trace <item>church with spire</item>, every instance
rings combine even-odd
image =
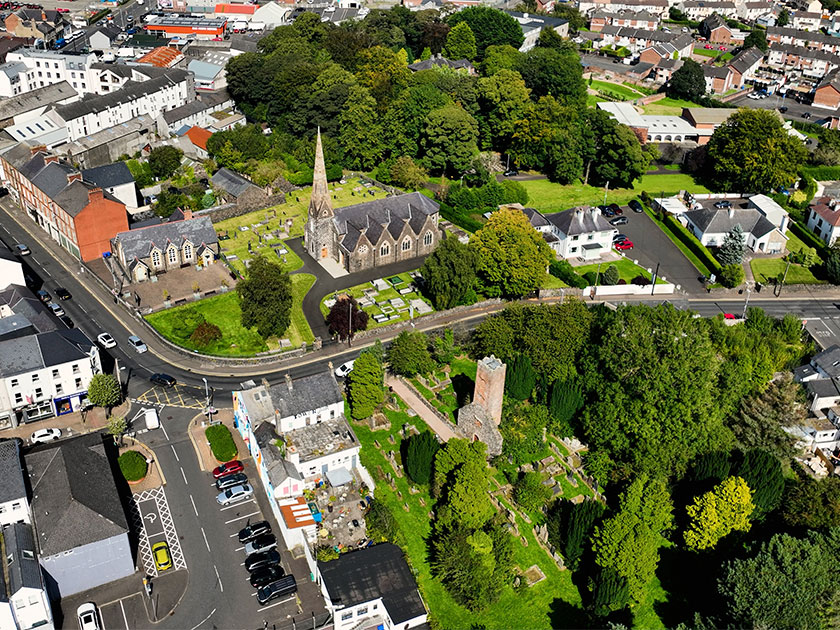
[[[333,208],[331,195],[328,186],[320,130],[317,135],[312,193],[304,233],[304,244],[309,255],[316,260],[331,259],[351,273],[382,266],[429,254],[436,248],[441,239],[438,204],[419,192],[392,196],[340,208]]]

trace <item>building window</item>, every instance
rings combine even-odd
[[[385,243],[381,246],[380,250],[380,254],[381,256],[385,256],[389,255],[390,251],[390,246],[386,243]]]
[[[22,394],[18,392],[16,392],[15,395],[15,404],[20,404],[22,401]]]
[[[577,251],[577,247],[573,247],[569,249],[570,253],[576,253]]]
[[[75,384],[76,390],[81,390],[82,388],[82,379],[80,378],[76,378],[75,380]]]
[[[175,248],[170,248],[168,251],[168,259],[170,264],[176,264],[177,262],[177,252]]]
[[[80,373],[80,369],[78,364],[73,364],[72,367],[72,371],[75,375],[76,374]]]
[[[34,554],[32,550],[25,549],[21,551],[24,559],[34,559]],[[32,595],[34,596],[30,596],[30,604],[37,604],[38,600],[37,596]]]
[[[594,240],[594,236],[593,234],[589,234],[587,237],[587,240],[590,241]]]
[[[35,373],[37,374],[33,374],[31,378],[32,382],[34,383],[39,381],[39,374]]]
[[[365,606],[357,610],[357,616],[359,616],[366,615],[368,611],[368,607],[366,606]]]
[[[41,398],[43,395],[43,391],[41,387],[35,389],[35,398]]]
[[[424,236],[423,242],[425,246],[428,246],[432,244],[433,240],[433,236],[431,232],[432,231],[427,231],[425,235]]]
[[[11,387],[17,387],[19,386],[19,382],[18,379],[14,378],[16,379],[11,379],[10,383]]]
[[[577,241],[579,240],[579,236],[578,235],[574,235],[571,240],[573,241]]]
[[[20,509],[21,505],[21,503],[20,502],[16,502],[12,504],[12,509],[15,510]]]
[[[411,247],[411,242],[409,238],[407,237],[402,243],[401,247],[402,251],[406,251],[410,249]]]
[[[59,370],[57,369],[53,369],[52,372],[52,377],[55,379],[59,378]]]
[[[187,261],[191,261],[193,257],[192,247],[190,243],[186,243],[184,246],[183,251],[184,260]]]
[[[353,618],[353,611],[351,611],[342,614],[341,619],[343,621],[347,621]]]
[[[152,265],[155,267],[159,267],[161,264],[161,260],[160,253],[158,250],[154,250],[156,251],[153,251],[151,257],[152,261]]]
[[[63,393],[63,386],[61,383],[57,383],[55,386],[55,390],[57,395],[59,395]]]

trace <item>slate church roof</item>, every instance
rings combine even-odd
[[[415,234],[419,234],[427,218],[440,212],[438,204],[419,192],[409,193],[334,209],[334,221],[341,245],[348,252],[353,252],[362,234],[373,244],[378,243],[384,231],[388,232],[393,240],[398,238],[407,223]]]

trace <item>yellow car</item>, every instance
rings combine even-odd
[[[158,542],[152,548],[152,552],[156,568],[158,571],[162,571],[172,568],[172,561],[168,545],[166,542]]]

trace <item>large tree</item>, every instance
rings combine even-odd
[[[417,331],[402,331],[391,343],[387,351],[387,357],[392,373],[404,376],[413,376],[417,374],[425,374],[431,371],[435,365],[428,348],[428,339],[424,333]]]
[[[602,517],[605,510],[604,504],[596,500],[585,500],[580,503],[573,503],[569,501],[556,501],[548,513],[547,526],[549,540],[560,552],[563,556],[566,566],[573,571],[578,568],[585,546],[597,521]]]
[[[454,60],[466,59],[472,61],[477,56],[476,38],[470,26],[465,22],[458,22],[449,32],[447,36],[444,52],[447,58]]]
[[[519,74],[511,70],[501,70],[492,76],[479,79],[477,89],[480,107],[484,113],[482,117],[482,137],[483,146],[504,150],[508,145],[514,132],[515,122],[519,120],[524,116],[529,100],[530,92]]]
[[[518,49],[524,40],[520,24],[514,18],[498,9],[486,7],[468,7],[452,14],[446,21],[453,27],[459,23],[464,22],[468,24],[475,35],[477,48],[478,58],[482,59],[488,46],[497,45],[510,45]]]
[[[96,406],[108,408],[113,407],[120,403],[122,396],[121,388],[118,381],[113,375],[104,373],[94,375],[91,379],[87,389],[87,396],[91,403]]]
[[[750,518],[755,508],[752,499],[751,489],[741,477],[728,477],[712,490],[697,497],[686,509],[689,520],[689,527],[684,533],[685,544],[691,549],[702,550],[716,546],[719,540],[733,531],[749,531],[751,525]]]
[[[705,95],[706,89],[706,85],[705,78],[702,66],[692,59],[685,59],[682,66],[676,71],[675,71],[667,85],[667,93],[669,97],[677,99],[685,99],[693,102],[697,102]]]
[[[154,148],[149,155],[149,165],[153,174],[158,178],[166,178],[171,176],[181,164],[182,151],[171,145],[164,145]]]
[[[759,449],[753,449],[743,454],[737,470],[737,475],[744,480],[752,492],[752,501],[756,509],[756,516],[773,511],[780,503],[785,485],[785,481],[781,463],[774,455],[765,450]]]
[[[368,325],[369,317],[368,313],[360,308],[355,298],[344,296],[336,300],[326,316],[326,321],[330,334],[338,337],[339,340],[345,340],[360,331],[366,330]]]
[[[586,85],[582,76],[582,68],[578,55],[573,51],[565,54],[555,49],[537,47],[518,58],[516,68],[524,80],[525,84],[531,91],[534,98],[551,95],[562,105],[581,108],[586,104]]]
[[[440,310],[452,308],[458,305],[473,287],[476,277],[476,251],[453,236],[446,236],[432,254],[428,256],[421,267],[420,272],[423,282],[422,287],[424,292],[432,301],[436,309]]]
[[[585,165],[584,182],[596,185],[608,185],[613,188],[624,187],[632,187],[634,181],[645,173],[653,156],[649,150],[643,148],[634,132],[628,126],[620,124],[605,111],[593,109],[586,112],[586,124],[582,126],[583,140],[583,156]]]
[[[540,233],[533,228],[527,218],[521,211],[511,208],[503,208],[491,214],[487,223],[470,239],[470,246],[477,254],[477,266],[478,276],[486,293],[492,296],[516,297],[524,295],[538,288],[545,278],[547,266],[553,257],[552,251],[545,242]]]
[[[768,44],[766,36],[766,32],[765,29],[755,28],[746,36],[742,49],[747,50],[753,47],[759,49],[762,53],[766,52],[768,48]]]
[[[348,96],[338,117],[339,129],[339,142],[344,152],[345,164],[348,168],[368,171],[373,169],[380,161],[383,154],[382,133],[376,108],[376,102],[367,89],[361,86],[354,86],[349,89]]]
[[[411,480],[420,484],[428,484],[431,480],[434,460],[440,445],[435,435],[429,431],[424,431],[409,438],[406,454],[405,470]]]
[[[743,109],[731,115],[727,121],[714,132],[708,144],[707,160],[711,167],[712,183],[720,190],[740,192],[771,191],[781,186],[791,185],[796,179],[808,153],[802,142],[787,132],[777,114],[773,111]]]
[[[292,284],[287,272],[260,254],[252,258],[245,278],[239,281],[236,288],[241,308],[241,324],[248,329],[255,326],[263,339],[271,336],[282,336],[289,327],[292,304]]]
[[[426,118],[420,145],[425,153],[425,160],[431,170],[456,174],[461,174],[469,168],[478,152],[478,123],[472,115],[456,104],[449,104],[430,112]]]
[[[784,521],[791,527],[802,529],[826,529],[840,526],[840,478],[832,476],[817,480],[807,476],[789,484],[784,497],[781,511]]]
[[[745,236],[740,224],[736,224],[725,236],[723,241],[716,254],[716,256],[722,265],[739,265],[743,262],[743,258],[745,250]]]
[[[371,416],[382,402],[384,397],[383,380],[384,375],[382,365],[373,352],[362,352],[354,362],[353,369],[348,375],[348,397],[353,419],[363,419]]]

